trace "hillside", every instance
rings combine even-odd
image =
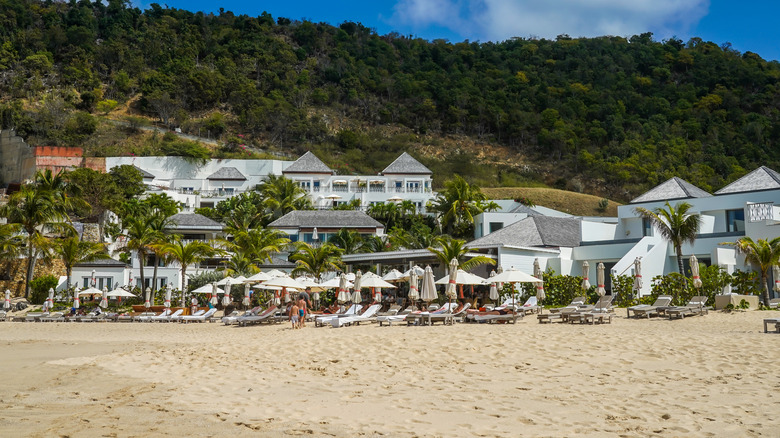
[[[631,37],[571,38],[563,34],[555,40],[517,38],[498,43],[427,41],[395,34],[381,35],[357,23],[345,22],[338,26],[279,17],[197,13],[152,4],[144,11],[122,0],[104,2],[55,2],[35,0],[0,0],[0,127],[13,127],[32,144],[84,146],[89,154],[171,154],[228,157],[255,156],[259,153],[295,155],[311,149],[341,173],[376,172],[402,151],[409,150],[436,173],[438,184],[455,172],[483,186],[548,186],[626,201],[674,175],[712,192],[760,165],[780,168],[780,65],[749,52],[741,53],[700,39],[655,41],[650,33]],[[160,138],[138,133],[137,125],[151,122],[218,141],[218,145],[162,144]],[[127,121],[132,129],[105,122],[105,118]]]
[[[617,208],[619,204],[613,201],[609,201],[605,209],[600,209],[604,198],[600,198],[596,196],[562,190],[545,188],[482,188],[482,192],[490,199],[515,199],[524,198],[538,205],[554,209],[577,216],[617,216]]]

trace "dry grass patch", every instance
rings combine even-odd
[[[499,188],[482,188],[482,192],[490,199],[515,199],[523,197],[528,199],[537,205],[547,207],[578,216],[617,216],[617,206],[622,204],[610,200],[605,211],[599,211],[599,207],[602,197],[562,190],[547,188],[509,187]]]

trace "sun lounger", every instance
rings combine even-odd
[[[261,305],[246,311],[242,314],[237,314],[237,311],[233,314],[221,317],[221,322],[226,325],[231,325],[237,323],[238,318],[248,316],[257,315],[262,309]]]
[[[184,323],[194,322],[198,322],[200,323],[205,322],[213,317],[213,315],[217,312],[217,308],[211,308],[203,314],[199,315],[194,315],[182,316],[178,321]]]
[[[428,323],[430,315],[436,315],[450,313],[451,305],[457,303],[446,303],[438,309],[432,312],[426,312],[412,313],[408,315],[405,319],[407,325],[424,325]]]
[[[524,313],[515,311],[514,309],[508,306],[504,308],[497,308],[492,311],[486,312],[480,312],[473,315],[474,321],[478,323],[512,322],[510,323],[515,324],[518,318],[522,319],[524,317]]]
[[[390,306],[388,310],[384,312],[378,312],[377,314],[378,318],[380,316],[387,316],[394,315],[398,314],[401,310],[400,306],[396,304]]]
[[[585,305],[585,297],[575,297],[570,304],[564,307],[550,309],[550,313],[545,314],[540,312],[537,317],[539,323],[550,323],[554,321],[560,322],[564,322],[568,321],[568,317],[576,313],[586,311],[592,309],[594,306]]]
[[[410,312],[408,313],[401,313],[394,315],[386,315],[378,316],[376,319],[380,326],[387,324],[389,327],[393,323],[400,323],[405,321],[408,316],[413,314],[415,312]],[[420,311],[416,313],[421,313]]]
[[[631,313],[633,312],[635,317],[648,317],[655,315],[659,315],[659,308],[663,308],[668,307],[672,300],[671,296],[662,295],[657,297],[656,301],[651,305],[640,305],[632,306],[627,308],[627,317],[631,318]]]
[[[769,332],[768,328],[770,325],[774,325],[774,331],[780,333],[780,318],[768,318],[763,320],[764,326],[764,333],[768,333]]]
[[[780,298],[773,298],[775,299],[770,299],[768,305],[770,309],[777,309],[780,305]]]
[[[564,307],[560,308],[553,308],[549,309],[550,313],[568,312],[567,309],[574,308],[575,310],[580,308],[586,306],[587,299],[583,296],[579,296],[581,297],[576,297],[572,299],[571,303]]]
[[[182,314],[175,316],[171,315],[169,323],[170,322],[181,322],[183,317],[186,316],[201,316],[203,315],[207,312],[201,308],[191,315],[180,315]]]
[[[567,321],[571,323],[579,322],[582,323],[590,322],[592,324],[597,320],[603,322],[607,320],[611,323],[613,309],[612,306],[612,302],[615,296],[613,295],[605,295],[600,297],[596,304],[590,308],[581,308],[577,311],[568,315]]]
[[[358,325],[362,322],[371,322],[375,321],[377,317],[376,315],[377,311],[381,308],[381,304],[374,304],[367,308],[363,314],[359,315],[347,316],[336,318],[331,319],[331,323],[332,327],[337,328],[354,324]]]
[[[669,316],[670,320],[676,317],[682,319],[686,316],[702,315],[708,313],[708,309],[706,305],[708,298],[707,296],[696,296],[691,298],[686,306],[682,306],[667,308],[664,313]]]
[[[522,313],[524,315],[531,313],[535,313],[539,310],[538,301],[536,296],[530,296],[527,300],[523,305],[518,307],[517,310],[518,313]]]
[[[144,322],[148,322],[159,321],[163,319],[168,319],[168,317],[172,314],[171,310],[166,308],[165,310],[158,315],[144,316],[140,316],[137,321]]]
[[[157,316],[151,317],[151,322],[171,322],[174,318],[178,319],[182,314],[184,310],[182,309],[178,309],[172,314],[168,310],[168,314],[164,314]]]
[[[63,313],[61,312],[56,312],[52,313],[48,314],[50,315],[40,317],[37,321],[44,322],[65,322],[65,318]]]
[[[471,302],[466,302],[461,309],[454,313],[450,313],[438,314],[432,313],[428,315],[427,322],[430,325],[432,325],[436,322],[441,322],[452,325],[456,322],[462,322],[466,314],[467,310],[471,307]]]
[[[236,322],[240,326],[244,326],[252,324],[260,324],[264,322],[276,322],[275,314],[278,309],[276,306],[272,306],[260,313],[255,315],[242,316],[237,318]]]
[[[43,313],[39,312],[29,313],[21,316],[14,317],[13,321],[20,322],[39,322],[41,317],[46,317],[50,314],[47,312]]]
[[[347,316],[352,316],[357,314],[361,310],[362,306],[358,304],[353,304],[345,313],[339,314],[332,314],[320,315],[315,318],[315,327],[323,326],[327,324],[331,324],[333,318],[337,318]]]

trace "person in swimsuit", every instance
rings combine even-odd
[[[299,327],[305,327],[305,317],[308,312],[308,304],[306,300],[303,296],[298,296],[299,318]]]
[[[298,328],[299,308],[297,304],[297,302],[294,302],[291,308],[289,315],[292,326],[293,330],[294,329]]]

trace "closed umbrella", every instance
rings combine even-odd
[[[641,260],[638,256],[634,262],[634,278],[633,289],[637,297],[639,297],[641,291],[642,285],[641,264]]]
[[[6,310],[9,310],[11,306],[10,303],[10,290],[7,289],[5,292],[5,299],[3,308]]]
[[[108,296],[107,298],[108,291],[107,287],[104,287],[103,290],[102,298],[100,303],[99,306],[103,308],[107,308],[108,306]]]
[[[422,284],[421,289],[420,298],[427,303],[436,300],[438,296],[435,286],[432,269],[428,266],[424,271]]]
[[[244,292],[244,297],[242,303],[243,305],[248,307],[250,304],[250,283],[245,283]]]
[[[339,290],[338,299],[339,303],[343,304],[350,300],[350,297],[347,291],[347,280],[346,276],[343,272],[339,279]]]
[[[166,308],[170,308],[171,306],[171,296],[172,292],[169,284],[166,288],[165,295],[164,307]]]
[[[536,294],[537,300],[540,304],[544,300],[545,296],[544,285],[544,281],[534,283],[536,284],[537,293]],[[541,279],[543,279],[543,273],[540,266],[539,262],[537,257],[534,262],[534,277]]]
[[[412,304],[419,299],[418,284],[418,275],[416,272],[412,272],[410,276],[410,287],[408,295],[408,298]]]
[[[583,261],[582,265],[583,275],[583,279],[582,284],[581,286],[584,291],[587,291],[590,287],[591,286],[589,282],[588,275],[589,277],[589,265],[588,261]]]
[[[702,282],[699,275],[699,264],[697,259],[695,255],[691,255],[690,259],[690,263],[693,282],[693,286],[696,288],[702,288]]]
[[[96,271],[94,270],[92,270],[90,281],[90,286],[92,287],[96,287],[97,283],[96,278]]]
[[[491,271],[489,280],[491,281],[490,286],[489,299],[496,302],[497,303],[499,299],[499,295],[497,285],[498,284],[494,282],[493,283],[492,278],[496,276],[496,272],[495,271]]]
[[[446,287],[446,293],[447,297],[451,300],[456,299],[457,295],[456,285],[458,270],[458,263],[457,259],[453,258],[450,262],[449,267],[449,278],[448,283]]]
[[[354,286],[354,290],[352,299],[353,303],[358,303],[362,302],[362,296],[361,292],[362,286],[362,273],[359,269],[355,275]]]
[[[80,308],[79,289],[77,288],[75,289],[74,290],[74,301],[73,306],[75,309],[79,309]]]
[[[47,304],[47,310],[49,310],[53,309],[54,289],[52,288],[49,289],[49,294]]]
[[[319,237],[317,228],[316,226],[313,230],[312,236],[312,240],[314,241],[318,241],[319,239]]]
[[[780,292],[780,266],[778,265],[774,265],[773,268],[773,275],[775,284],[774,289],[776,292]],[[8,291],[6,291],[7,296],[8,295]]]
[[[597,265],[597,292],[599,296],[603,296],[606,294],[605,285],[605,265],[600,261]]]
[[[151,307],[150,299],[151,289],[147,287],[145,293],[145,301],[144,306],[147,310],[148,309]]]
[[[217,285],[215,281],[211,286],[211,296],[210,301],[213,306],[216,306],[218,303],[218,290],[219,290]]]
[[[231,301],[230,291],[231,287],[231,281],[226,281],[224,289],[225,293],[223,297],[223,305],[226,306],[230,305]]]

